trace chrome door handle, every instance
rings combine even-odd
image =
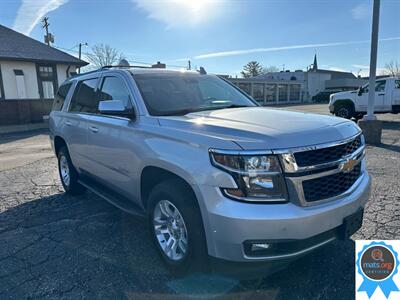
[[[72,125],[72,122],[71,121],[67,121],[66,120],[65,125],[70,126]]]
[[[92,131],[93,133],[97,133],[98,132],[98,128],[93,126],[91,126],[89,127],[90,131]]]
[[[386,94],[384,93],[381,93],[377,95],[382,96]]]

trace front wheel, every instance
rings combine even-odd
[[[351,105],[346,103],[347,104],[340,104],[335,107],[335,111],[334,112],[337,117],[346,118],[346,119],[350,119],[352,118],[354,114],[354,110],[352,106]]]
[[[208,261],[208,257],[204,232],[200,211],[195,197],[192,191],[179,180],[172,179],[158,184],[151,192],[148,200],[149,216],[149,223],[154,242],[163,260],[172,272],[182,274],[191,271],[201,271],[205,270]]]

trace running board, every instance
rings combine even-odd
[[[85,180],[79,179],[78,182],[85,187],[94,193],[113,205],[127,213],[137,216],[144,217],[145,213],[143,209],[138,205],[129,200],[124,200],[122,196],[117,196],[113,193],[107,189],[102,187],[101,185],[91,180]]]

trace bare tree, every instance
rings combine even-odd
[[[398,61],[393,60],[388,63],[385,64],[385,73],[386,75],[395,76],[400,76],[400,65]]]
[[[107,44],[97,44],[92,47],[91,50],[92,53],[87,54],[87,58],[91,64],[93,64],[95,67],[100,68],[104,66],[117,64],[120,60],[124,58],[124,55],[119,51]]]
[[[243,67],[243,71],[241,73],[244,78],[248,78],[257,76],[263,74],[263,69],[260,63],[256,61],[250,61]]]
[[[275,66],[267,66],[269,67],[265,67],[264,66],[263,71],[264,74],[269,73],[278,72],[279,70],[279,68]]]

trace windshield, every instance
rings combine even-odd
[[[162,116],[171,115],[183,115],[191,112],[207,110],[213,110],[226,108],[256,106],[256,104],[241,92],[217,76],[182,73],[173,74],[169,73],[163,74],[134,74],[133,76],[138,86],[150,115]]]

